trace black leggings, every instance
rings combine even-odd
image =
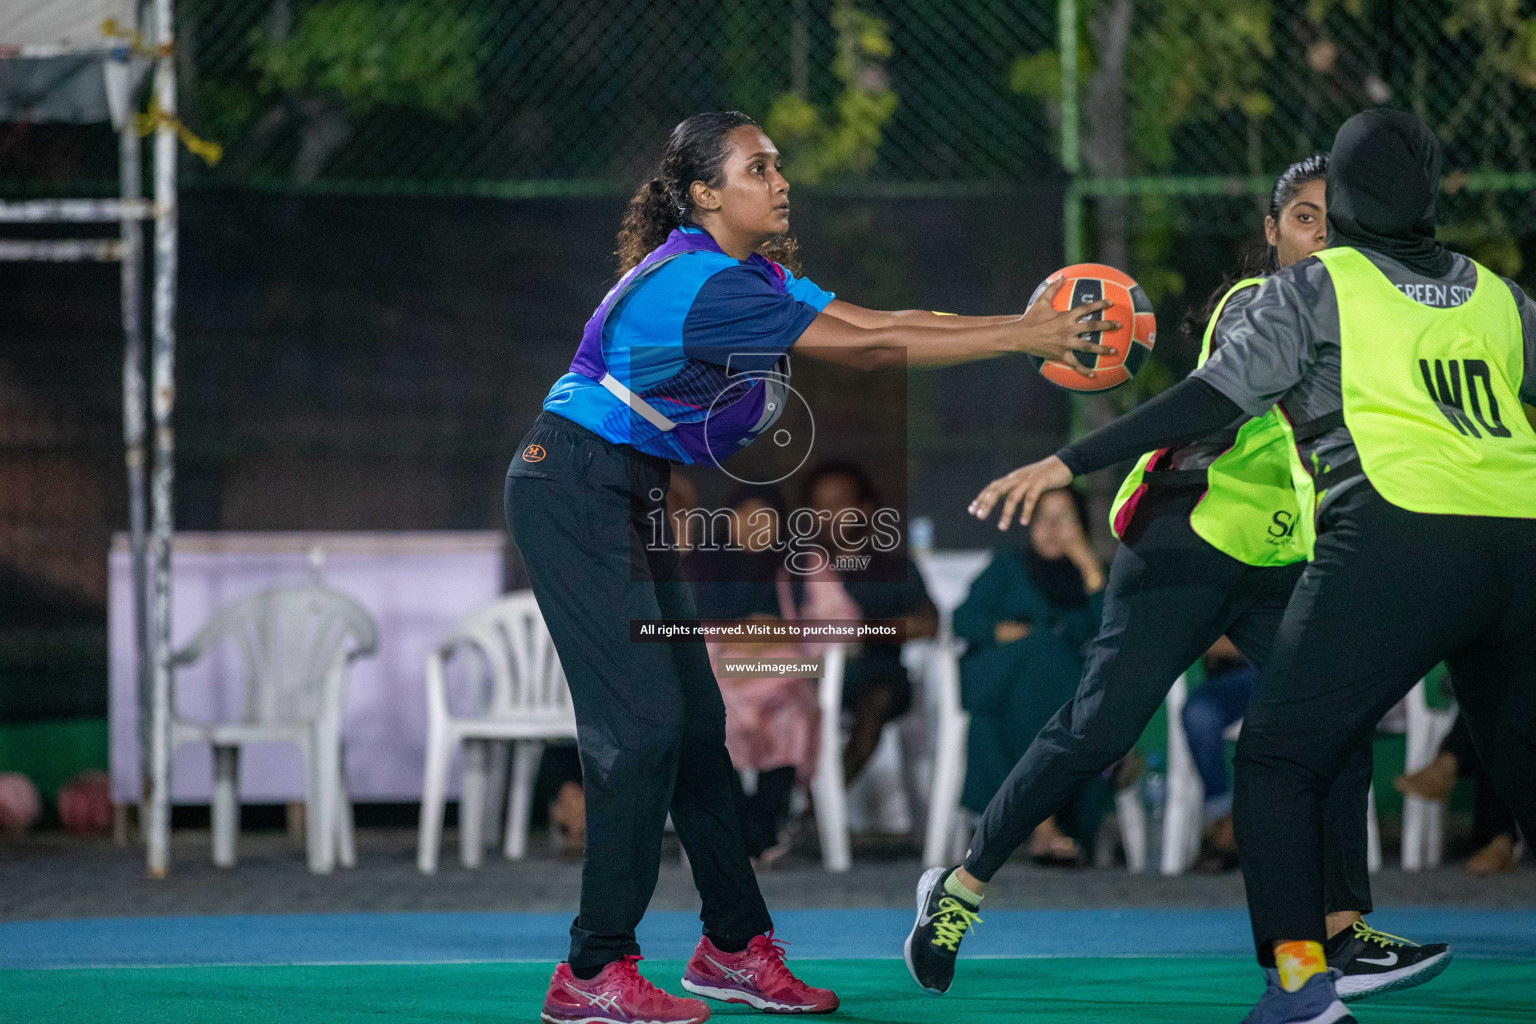
[[[588,971],[640,950],[634,936],[657,882],[663,828],[668,812],[687,853],[701,900],[704,931],[734,949],[772,927],[739,828],[734,797],[735,776],[725,746],[725,709],[703,642],[661,643],[631,642],[631,619],[698,619],[691,588],[678,571],[679,560],[664,513],[665,545],[648,544],[652,522],[664,511],[671,466],[665,461],[611,442],[546,411],[538,417],[509,469],[506,490],[507,518],[567,677],[576,718],[586,801],[587,833],[579,917],[572,924],[571,967]]]
[[[1435,663],[1446,659],[1454,676],[1458,703],[1489,776],[1526,835],[1536,835],[1536,566],[1536,520],[1417,514],[1391,505],[1364,481],[1337,497],[1320,516],[1316,559],[1309,564],[1288,606],[1269,661],[1263,666],[1236,750],[1235,823],[1259,960],[1272,965],[1274,941],[1324,940],[1322,902],[1325,823],[1323,797],[1379,720]]]
[[[1158,489],[1145,496],[1112,563],[1106,589],[1102,628],[1089,646],[1079,689],[1032,742],[984,813],[964,863],[972,875],[987,882],[1040,823],[1090,779],[1125,755],[1140,737],[1176,678],[1225,633],[1254,665],[1264,663],[1302,565],[1257,569],[1219,552],[1191,530],[1188,517],[1197,496],[1193,491]],[[1372,764],[1368,737],[1357,744],[1327,802],[1329,869],[1326,901],[1320,893],[1317,909],[1370,912],[1366,814]]]
[[[741,784],[739,776],[732,776],[737,780],[735,784],[736,805],[748,853],[755,858],[779,842],[780,832],[788,816],[795,783],[796,769],[791,765],[758,772],[754,793],[747,794]]]
[[[1457,759],[1457,775],[1472,780],[1474,808],[1471,842],[1474,849],[1480,849],[1499,836],[1515,837],[1517,825],[1507,806],[1499,796],[1477,751],[1464,716],[1458,715],[1451,731],[1441,745],[1441,752],[1450,754]]]

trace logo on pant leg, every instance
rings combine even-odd
[[[529,444],[522,454],[522,459],[527,462],[538,462],[545,458],[546,453],[544,448],[537,444]]]

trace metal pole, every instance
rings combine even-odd
[[[171,418],[174,402],[174,324],[177,263],[176,134],[173,125],[177,111],[171,0],[154,0],[155,94],[162,118],[155,133],[155,273],[153,306],[152,403],[154,426],[155,460],[151,483],[152,620],[151,647],[152,688],[151,769],[148,781],[150,820],[148,825],[147,864],[149,876],[162,879],[168,871],[170,846],[170,725],[171,705],[170,667],[173,440]]]
[[[145,427],[146,405],[142,319],[142,230],[140,219],[128,211],[126,204],[142,200],[142,151],[135,125],[129,116],[120,133],[120,179],[125,208],[121,223],[121,297],[124,337],[123,386],[125,459],[128,481],[131,577],[132,581],[139,758],[141,779],[149,776],[150,762],[152,705],[147,580]],[[140,806],[140,822],[148,821],[147,808]]]
[[[1069,266],[1083,262],[1084,193],[1079,189],[1077,179],[1073,178],[1069,184],[1064,201],[1064,243],[1065,263]]]
[[[1079,135],[1079,102],[1077,9],[1076,0],[1058,0],[1059,52],[1061,71],[1061,162],[1070,179],[1064,200],[1063,221],[1065,260],[1068,265],[1082,262],[1083,199],[1077,188],[1081,165]]]

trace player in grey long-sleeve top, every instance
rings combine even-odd
[[[1224,316],[1216,329],[1214,353],[1190,376],[1209,385],[1249,415],[1259,416],[1278,400],[1293,424],[1303,425],[1342,410],[1338,307],[1333,281],[1321,261],[1310,257],[1267,279],[1237,317]],[[1436,280],[1381,253],[1361,251],[1403,294],[1416,301],[1439,308],[1457,307],[1468,299],[1476,283],[1476,267],[1469,258],[1451,253],[1451,271]],[[1520,392],[1522,400],[1536,406],[1536,305],[1516,283],[1500,277],[1512,294],[1520,314],[1524,344],[1524,375]],[[1355,449],[1347,428],[1340,426],[1298,444],[1306,464],[1335,469],[1355,459]],[[1355,476],[1326,491],[1324,502],[1336,499],[1364,477]],[[1079,472],[1091,471],[1104,456],[1090,447],[1093,465],[1078,465]]]
[[[1244,1024],[1354,1021],[1337,998],[1323,955],[1321,800],[1353,748],[1426,671],[1443,659],[1457,676],[1460,706],[1497,788],[1526,834],[1536,834],[1536,587],[1536,422],[1507,417],[1486,435],[1461,428],[1466,417],[1440,387],[1427,396],[1399,377],[1382,386],[1352,361],[1351,394],[1370,384],[1369,429],[1354,439],[1341,426],[1306,441],[1305,463],[1328,494],[1316,518],[1316,550],[1288,605],[1271,657],[1261,672],[1238,747],[1234,814],[1258,959],[1266,974],[1267,990]],[[1434,240],[1440,153],[1434,133],[1408,114],[1380,109],[1351,117],[1335,139],[1328,182],[1330,246],[1352,247],[1369,262],[1306,260],[1270,278],[1233,326],[1222,325],[1217,353],[1200,372],[1095,435],[996,482],[985,498],[1027,521],[1038,495],[1088,470],[1216,428],[1240,412],[1260,412],[1277,401],[1299,429],[1345,411],[1339,346],[1354,343],[1374,357],[1393,354],[1396,324],[1355,322],[1343,339],[1333,272],[1350,274],[1356,302],[1374,303],[1372,268],[1414,302],[1449,309],[1464,304],[1480,270]],[[1506,281],[1515,315],[1501,321],[1496,294],[1480,313],[1426,320],[1408,315],[1401,353],[1424,364],[1439,357],[1481,367],[1488,392],[1536,403],[1536,336],[1529,298]],[[1375,469],[1360,475],[1354,440],[1366,445]],[[1394,448],[1385,438],[1394,419],[1412,442]],[[1438,406],[1445,419],[1424,415],[1426,399]]]
[[[1060,450],[1055,455],[1000,479],[988,498],[1003,501],[1005,516],[1034,507],[1029,495],[1065,485],[1075,476],[1101,470],[1156,448],[1182,444],[1225,427],[1235,419],[1262,414],[1277,402],[1298,428],[1342,411],[1338,307],[1332,280],[1320,260],[1310,257],[1269,277],[1242,309],[1241,316],[1223,316],[1213,336],[1213,355],[1187,379],[1104,428]],[[1449,309],[1464,303],[1476,281],[1476,268],[1468,257],[1445,251],[1450,268],[1442,275],[1429,275],[1385,254],[1361,246],[1360,251],[1405,295],[1426,305]],[[1522,401],[1536,407],[1536,304],[1515,282],[1500,278],[1510,291],[1519,312],[1523,338],[1524,370],[1519,392]],[[1317,472],[1351,463],[1356,454],[1347,428],[1340,426],[1298,444],[1305,464]],[[1325,502],[1341,496],[1355,479],[1329,490]]]
[[[1015,851],[1060,804],[1132,749],[1180,674],[1225,635],[1255,667],[1265,663],[1304,563],[1298,549],[1287,547],[1285,558],[1247,562],[1198,533],[1191,518],[1212,483],[1204,471],[1233,446],[1232,435],[1247,417],[1232,409],[1238,420],[1220,434],[1160,452],[1140,494],[1116,516],[1120,540],[1106,580],[1101,627],[1086,649],[1079,687],[1031,742],[985,809],[963,863],[951,871],[934,867],[919,881],[919,913],[905,948],[908,968],[919,985],[933,994],[949,990],[969,908]],[[1385,988],[1400,989],[1437,975],[1448,948],[1440,943],[1412,947],[1369,927],[1363,916],[1373,911],[1368,866],[1367,809],[1372,767],[1370,744],[1362,741],[1324,800],[1326,881],[1320,906],[1327,916],[1329,966],[1342,972],[1338,990],[1344,998],[1365,998]],[[1326,156],[1319,154],[1290,166],[1276,184],[1265,226],[1269,247],[1244,277],[1262,277],[1307,257],[1323,246]],[[1223,325],[1241,323],[1259,288],[1221,286],[1201,319]],[[1396,969],[1386,978],[1381,966],[1389,956]],[[1198,337],[1207,327],[1190,325]]]

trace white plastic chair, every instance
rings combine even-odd
[[[846,662],[846,647],[840,644],[830,644],[822,654],[822,674],[818,682],[818,702],[821,714],[819,749],[816,771],[811,783],[814,809],[826,871],[836,873],[847,872],[851,865],[851,848],[848,819],[848,801],[843,775],[841,720],[844,669]]]
[[[1141,873],[1145,871],[1148,836],[1148,827],[1139,785],[1132,784],[1117,790],[1115,797],[1115,811],[1126,859],[1126,870],[1131,873]]]
[[[1405,794],[1404,799],[1401,859],[1404,872],[1415,872],[1438,867],[1443,857],[1444,837],[1444,803]],[[1422,679],[1410,692],[1405,700],[1406,718],[1405,774],[1425,768],[1438,754],[1440,746],[1453,727],[1457,714],[1457,709],[1434,709],[1428,705],[1426,684]]]
[[[1197,772],[1182,724],[1182,710],[1188,698],[1187,677],[1181,673],[1171,688],[1165,703],[1167,722],[1167,781],[1164,815],[1160,872],[1165,875],[1180,875],[1191,866],[1198,855],[1203,821],[1203,786]]]
[[[233,604],[216,614],[184,649],[172,656],[172,670],[193,664],[228,640],[235,641],[244,678],[245,707],[238,722],[210,723],[172,718],[171,745],[206,742],[213,750],[212,834],[214,864],[233,867],[239,823],[239,746],[248,743],[282,741],[296,743],[304,755],[308,779],[305,808],[308,863],[312,872],[329,873],[338,859],[345,868],[355,865],[352,809],[345,790],[341,719],[348,667],[352,660],[375,653],[378,631],[370,615],[351,598],[320,586],[269,588]]]
[[[485,823],[492,761],[504,767],[505,753],[494,749],[512,742],[512,776],[505,820],[504,853],[509,860],[525,856],[533,786],[546,741],[576,739],[576,723],[563,670],[531,590],[508,596],[468,617],[429,656],[427,662],[428,734],[419,830],[418,868],[427,875],[436,872],[451,757],[460,741],[465,745],[460,812],[461,863],[476,868],[483,862]],[[470,662],[472,711],[468,716],[454,716],[448,704],[446,670],[450,661],[461,656]]]
[[[899,657],[912,682],[912,706],[907,712],[886,724],[866,765],[847,787],[849,831],[870,830],[909,835],[920,842],[926,826],[926,815],[932,783],[933,758],[931,729],[935,714],[933,695],[937,639],[925,638],[904,642]]]
[[[1182,710],[1188,698],[1187,678],[1181,674],[1170,690],[1166,703],[1168,742],[1168,771],[1160,869],[1161,874],[1171,876],[1183,874],[1193,865],[1198,856],[1204,821],[1204,789],[1193,759],[1182,724]],[[1374,874],[1382,868],[1382,853],[1375,797],[1373,787],[1368,793],[1367,822],[1367,867]],[[1226,729],[1222,738],[1235,741],[1240,733],[1242,723],[1241,719]]]
[[[970,837],[962,837],[959,825],[960,802],[965,780],[970,714],[962,708],[960,692],[959,647],[953,639],[940,642],[934,653],[932,677],[937,687],[937,714],[933,777],[923,855],[925,866],[950,866],[963,857],[963,848],[956,856],[956,849]]]
[[[942,641],[935,653],[934,676],[938,689],[938,714],[933,781],[923,853],[924,866],[948,866],[963,860],[970,836],[960,805],[966,774],[970,714],[962,707],[960,697],[960,645],[954,640]],[[1115,807],[1129,871],[1138,872],[1144,870],[1147,837],[1145,815],[1137,788],[1130,787],[1116,792]]]

